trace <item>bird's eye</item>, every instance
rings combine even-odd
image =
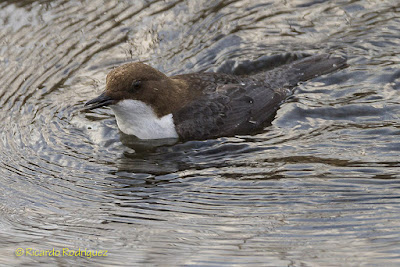
[[[141,81],[139,80],[135,80],[132,84],[132,89],[136,89],[140,88],[141,84]]]

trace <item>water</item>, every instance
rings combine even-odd
[[[1,1],[0,7],[0,261],[3,266],[38,265],[104,265],[220,266],[224,265],[285,266],[394,266],[400,264],[400,165],[399,161],[400,109],[400,6],[397,1],[244,1],[55,1]],[[104,90],[105,76],[112,67],[126,62],[141,60],[170,75],[198,71],[215,71],[236,72],[250,70],[254,61],[280,55],[323,52],[347,55],[349,68],[301,84],[281,107],[272,123],[259,134],[164,145],[132,140],[119,134],[112,111],[105,109],[82,113],[82,104]],[[65,249],[94,251],[107,250],[107,256],[14,256],[17,248],[40,251]]]

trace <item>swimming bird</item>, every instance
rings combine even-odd
[[[346,59],[341,57],[324,54],[307,57],[270,70],[252,75],[235,75],[220,73],[211,73],[203,72],[178,75],[170,77],[146,64],[139,62],[135,62],[122,65],[109,72],[106,79],[106,89],[101,95],[89,101],[85,105],[89,110],[106,106],[110,107],[114,112],[119,130],[128,135],[133,135],[141,139],[152,139],[175,138],[183,140],[199,140],[244,134],[248,134],[261,129],[272,120],[277,109],[298,83],[336,70],[346,66]]]

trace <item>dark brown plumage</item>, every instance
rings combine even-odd
[[[218,73],[196,73],[186,74],[169,77],[145,64],[136,62],[123,65],[111,71],[108,75],[106,81],[106,90],[101,96],[87,103],[93,105],[89,108],[95,108],[106,105],[114,104],[121,100],[128,99],[138,100],[150,105],[159,118],[169,114],[173,114],[173,120],[177,134],[184,140],[215,138],[215,137],[249,133],[260,128],[272,118],[280,104],[288,95],[291,89],[300,82],[341,68],[346,65],[346,59],[339,57],[333,57],[325,54],[310,57],[264,72],[249,76],[240,76]]]

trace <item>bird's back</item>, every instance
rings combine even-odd
[[[175,77],[188,80],[198,88],[190,88],[198,91],[199,96],[179,110],[173,114],[177,132],[182,139],[203,139],[249,133],[263,127],[266,123],[270,122],[282,101],[290,94],[290,90],[300,82],[334,71],[346,65],[346,59],[339,57],[333,57],[324,54],[305,58],[269,71],[250,76],[239,76],[215,73],[201,73],[181,75]]]

